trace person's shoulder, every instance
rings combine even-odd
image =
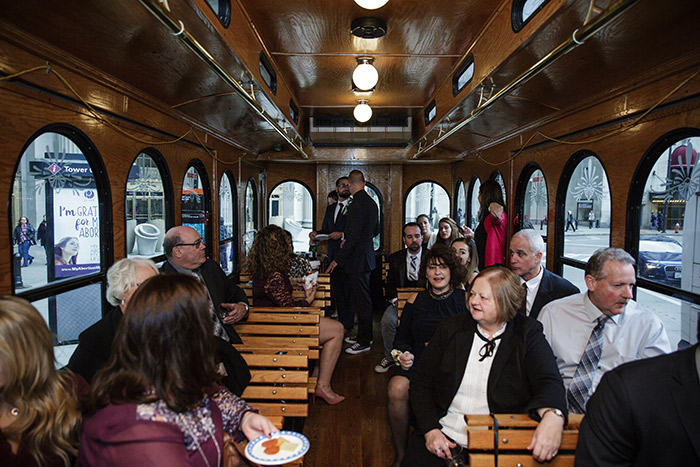
[[[79,340],[80,344],[103,343],[106,335],[110,334],[114,335],[117,326],[122,316],[121,311],[118,307],[114,307],[110,312],[92,325],[79,334]]]
[[[544,275],[543,280],[545,276],[558,287],[565,287],[569,289],[575,289],[578,294],[580,291],[580,289],[568,280],[559,275],[552,272],[544,268]]]
[[[397,251],[390,254],[389,259],[390,262],[395,261],[406,258],[407,251],[404,247],[403,249]]]
[[[537,319],[541,321],[549,315],[555,315],[559,313],[578,308],[579,307],[583,309],[585,292],[581,292],[557,299],[550,302],[544,306],[539,314]]]
[[[610,371],[624,381],[632,383],[640,380],[649,381],[649,375],[653,374],[656,379],[664,374],[673,372],[679,362],[688,362],[689,375],[692,375],[694,370],[694,356],[696,345],[687,349],[681,350],[667,354],[636,360],[624,363]]]

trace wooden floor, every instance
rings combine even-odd
[[[304,467],[389,467],[393,459],[393,450],[387,418],[387,399],[386,390],[388,379],[395,373],[393,369],[384,374],[379,374],[374,371],[374,367],[382,358],[382,342],[379,326],[380,314],[374,313],[374,343],[370,352],[357,355],[350,355],[342,352],[333,377],[332,384],[335,391],[346,397],[345,401],[335,406],[330,406],[320,399],[310,406],[309,415],[303,431],[310,441],[310,448],[304,459]]]

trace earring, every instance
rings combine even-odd
[[[125,302],[123,298],[120,303],[120,305],[123,305],[121,306],[125,305]]]
[[[18,416],[20,412],[18,408],[17,407],[13,407],[10,411],[11,414],[16,417]]]

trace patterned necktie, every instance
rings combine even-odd
[[[335,212],[334,217],[334,223],[337,222],[338,215],[341,213],[344,207],[344,202],[338,202],[338,205]]]
[[[527,297],[528,289],[527,284],[523,281],[522,286],[525,292],[525,296],[522,304],[519,310],[518,311],[519,313],[527,316]]]
[[[408,276],[409,280],[414,281],[418,280],[417,273],[417,256],[411,256],[411,260],[409,270]]]
[[[193,271],[193,274],[198,281],[203,284],[206,290],[207,290],[210,316],[213,321],[214,335],[223,339],[228,342],[230,342],[230,339],[221,322],[219,316],[214,309],[214,305],[203,277],[201,275],[198,271]]]
[[[591,386],[602,352],[603,340],[602,342],[603,329],[610,316],[604,315],[597,318],[597,323],[590,336],[582,356],[567,390],[567,403],[571,413],[585,414],[585,408]]]

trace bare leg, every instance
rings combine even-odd
[[[395,451],[395,458],[392,467],[396,467],[400,465],[404,457],[408,441],[409,423],[409,385],[410,381],[407,377],[397,375],[392,377],[389,382],[388,389],[388,415]]]
[[[331,387],[331,379],[342,347],[344,332],[343,325],[337,321],[323,317],[320,320],[320,333],[319,340],[323,348],[320,355],[319,374],[317,386],[326,397],[323,399],[330,403],[337,403],[345,398],[336,394]]]

